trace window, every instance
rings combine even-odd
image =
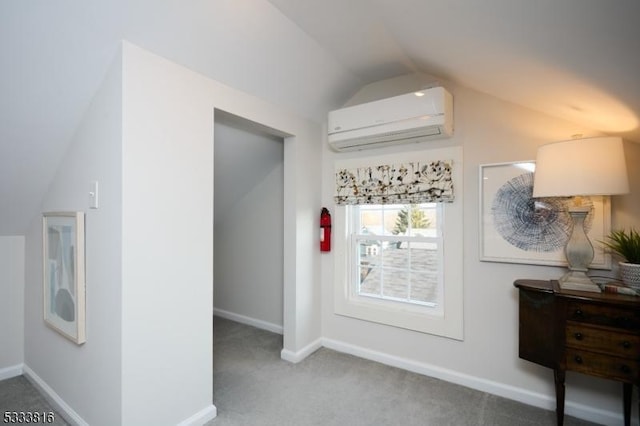
[[[414,155],[401,154],[394,156],[345,160],[336,165],[336,206],[334,218],[334,274],[334,305],[336,314],[378,323],[461,340],[463,336],[463,257],[462,170],[462,148],[442,148],[422,152],[425,161],[417,162]],[[424,170],[424,164],[434,165],[436,160],[446,158],[449,165],[456,164],[451,170],[451,181],[445,186],[432,185],[426,190],[449,197],[443,202],[420,201],[413,195],[406,201],[396,195],[387,195],[393,180],[386,170],[409,170],[408,176],[419,166]],[[375,186],[382,187],[388,192],[381,195],[375,193]],[[366,193],[367,200],[354,199],[351,194],[361,198]],[[389,166],[374,166],[377,164],[390,164]],[[450,188],[455,188],[455,197]],[[432,181],[439,185],[442,181]]]
[[[442,210],[437,203],[423,204],[393,205],[357,205],[348,207],[351,220],[349,243],[353,261],[349,266],[350,272],[356,275],[351,277],[351,290],[357,297],[366,297],[424,307],[430,309],[432,314],[442,313],[442,232],[438,225],[441,221]]]

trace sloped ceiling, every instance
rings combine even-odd
[[[215,195],[214,210],[214,226],[224,222],[227,217],[234,214],[236,205],[278,166],[284,163],[284,138],[273,135],[267,130],[246,120],[216,109],[215,116],[214,137],[215,141],[214,160],[214,191]]]
[[[321,123],[328,110],[342,106],[359,88],[368,83],[416,71],[427,73],[579,124],[640,141],[640,28],[640,3],[636,0],[323,0],[233,0],[182,2],[175,0],[123,0],[101,1],[49,0],[15,1],[0,1],[0,197],[0,235],[22,234],[39,211],[39,202],[94,93],[124,39],[221,82],[286,107]]]
[[[41,199],[85,111],[119,49],[123,39],[228,85],[285,107],[307,117],[321,122],[329,106],[339,105],[362,83],[316,42],[266,0],[225,0],[190,2],[171,0],[54,0],[10,1],[0,1],[0,186],[0,235],[24,234],[30,223],[39,214]]]
[[[491,0],[485,1],[463,0],[325,0],[321,2],[309,0],[269,0],[336,57],[343,65],[361,79],[368,82],[417,71],[427,73],[491,95],[602,131],[621,135],[640,142],[640,2],[633,0],[602,1],[598,0]]]

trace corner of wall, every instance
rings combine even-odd
[[[21,374],[21,366],[24,361],[24,302],[25,276],[25,236],[0,236],[0,325],[0,339],[3,349],[0,353],[0,379],[12,377]]]

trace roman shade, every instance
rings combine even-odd
[[[334,198],[337,205],[380,204],[413,204],[435,202],[453,202],[454,198],[452,176],[452,160],[439,160],[428,162],[408,162],[392,165],[384,165],[364,167],[349,169],[340,169],[336,171],[336,189]]]

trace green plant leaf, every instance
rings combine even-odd
[[[629,263],[640,264],[640,233],[632,228],[628,232],[624,229],[620,230],[614,230],[606,237],[606,241],[600,241],[606,247]]]

